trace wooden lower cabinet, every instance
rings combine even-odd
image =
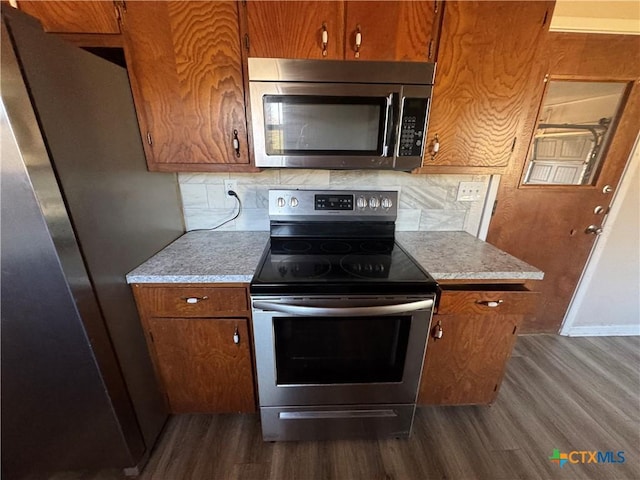
[[[479,286],[472,285],[444,286],[437,312],[432,321],[418,397],[418,404],[435,405],[489,404],[496,400],[502,379],[516,339],[518,328],[523,316],[534,310],[537,295],[522,286],[491,286],[481,290]],[[439,330],[443,335],[438,338]]]
[[[250,311],[246,286],[235,284],[226,286],[134,284],[133,289],[151,356],[159,382],[165,392],[170,411],[174,413],[198,413],[255,412],[255,397],[250,327]]]

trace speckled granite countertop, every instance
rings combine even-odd
[[[128,274],[126,279],[130,283],[191,283],[250,282],[268,240],[270,232],[189,232]],[[534,280],[543,278],[543,273],[534,267],[464,232],[396,232],[396,240],[437,280]]]
[[[127,283],[191,283],[250,282],[269,238],[269,232],[208,232],[188,232],[127,275]]]
[[[541,280],[544,274],[540,270],[465,232],[396,232],[396,241],[437,280]]]

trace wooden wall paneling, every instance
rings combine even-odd
[[[234,2],[148,2],[128,2],[124,18],[125,38],[130,47],[132,81],[145,149],[149,170],[186,171],[246,170],[249,162],[244,104],[244,94],[239,32],[238,5]],[[236,156],[233,144],[233,131],[237,131],[240,144],[240,157]]]
[[[356,60],[355,38],[358,24],[361,30],[362,40],[359,60],[402,61],[434,61],[437,47],[437,36],[441,11],[441,2],[425,1],[421,0],[392,2],[384,1],[346,1],[345,44],[345,60]]]
[[[170,318],[164,319],[151,318],[149,323],[153,339],[153,344],[158,365],[171,408],[172,413],[217,412],[253,412],[255,407],[247,319],[219,319],[215,318],[195,319]],[[233,338],[236,328],[241,342],[235,345]]]
[[[113,1],[36,1],[18,1],[18,8],[26,13],[39,19],[45,31],[51,33],[80,33],[103,34],[120,34],[120,28],[116,7]]]
[[[547,28],[546,21],[552,10],[553,2],[536,1],[526,2],[452,1],[446,4],[440,40],[436,78],[429,124],[429,138],[422,172],[427,174],[429,166],[504,167],[510,162],[514,145],[521,131],[520,119],[526,99],[526,88],[538,44]],[[440,151],[432,160],[429,151],[437,133],[440,141]]]
[[[248,26],[251,57],[261,57],[315,59],[342,59],[344,54],[344,3],[340,1],[270,1],[248,0],[247,5]],[[322,26],[325,22],[328,34],[327,55],[322,56]]]
[[[536,312],[525,317],[521,331],[525,333],[557,333],[595,240],[595,236],[583,234],[585,227],[591,224],[600,225],[604,217],[593,214],[593,208],[597,205],[608,206],[613,196],[601,194],[605,184],[616,186],[632,149],[640,123],[640,37],[634,36],[592,34],[577,34],[550,32],[539,52],[527,91],[527,102],[524,119],[525,128],[529,133],[527,140],[519,145],[505,175],[501,179],[495,211],[486,241],[545,271],[544,281],[531,283],[531,288],[541,293],[541,298]],[[545,76],[591,80],[618,80],[629,81],[630,91],[621,117],[603,162],[603,166],[595,185],[575,187],[553,187],[519,186],[543,95]]]

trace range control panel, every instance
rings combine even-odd
[[[422,156],[424,142],[426,129],[426,122],[428,107],[428,98],[404,98],[403,103],[398,150],[398,156]]]
[[[315,194],[315,210],[353,210],[354,204],[354,199],[353,195]]]
[[[269,190],[269,214],[272,219],[276,218],[280,220],[290,217],[308,217],[318,220],[322,217],[329,217],[339,220],[356,220],[360,218],[395,221],[397,214],[398,192],[394,191],[362,191],[356,190],[352,191],[302,190]]]

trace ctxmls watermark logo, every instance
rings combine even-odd
[[[607,464],[625,463],[624,451],[619,451],[615,452],[611,451],[572,451],[568,453],[563,453],[558,449],[553,449],[553,455],[548,458],[554,463],[558,463],[561,468],[567,463],[576,464],[580,463],[585,464],[589,463],[602,464],[609,463]]]

